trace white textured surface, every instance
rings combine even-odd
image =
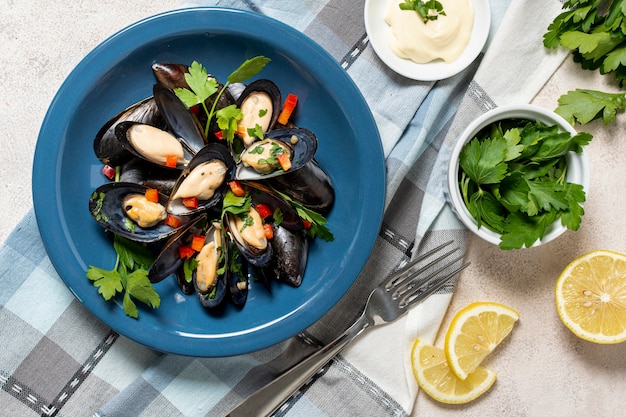
[[[473,264],[462,276],[443,325],[447,327],[453,314],[469,302],[483,300],[499,301],[515,308],[521,313],[521,319],[513,333],[484,364],[500,374],[492,390],[475,402],[462,406],[446,406],[433,401],[421,392],[413,416],[617,416],[626,413],[623,396],[626,391],[626,344],[607,346],[594,345],[577,339],[560,322],[554,307],[553,288],[557,276],[569,261],[587,251],[603,248],[626,252],[626,218],[623,214],[626,198],[626,115],[607,128],[599,121],[582,128],[595,136],[588,150],[591,163],[591,188],[585,208],[586,212],[580,231],[568,233],[545,246],[524,251],[504,252],[473,237],[468,255]],[[176,2],[139,0],[132,2],[105,0],[97,2],[52,0],[43,4],[33,1],[0,0],[0,44],[3,48],[0,69],[0,141],[3,150],[0,180],[0,201],[3,206],[0,218],[0,243],[4,240],[22,217],[32,206],[30,185],[32,162],[38,131],[48,106],[60,84],[82,57],[104,39],[125,26],[144,17],[176,7]],[[555,108],[560,95],[575,87],[612,89],[612,79],[579,69],[568,59],[533,102],[549,109]]]

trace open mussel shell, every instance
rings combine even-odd
[[[115,129],[116,135],[121,146],[136,157],[165,168],[182,170],[193,156],[181,140],[168,131],[152,125],[131,121],[125,121],[118,124]],[[168,167],[166,163],[166,157],[177,154],[178,158],[175,169]]]
[[[145,195],[147,187],[135,183],[119,182],[111,182],[100,186],[94,191],[90,197],[89,204],[89,211],[97,222],[104,228],[109,231],[136,242],[149,243],[163,241],[167,239],[176,233],[177,229],[173,228],[166,224],[164,220],[158,222],[156,225],[148,227],[141,227],[130,219],[126,214],[124,208],[126,198],[133,195]],[[159,202],[163,207],[164,212],[168,196],[159,193]]]
[[[264,238],[262,227],[262,221],[259,216],[250,223],[246,222],[239,216],[228,212],[225,217],[225,223],[231,239],[244,258],[254,267],[263,268],[267,266],[271,263],[273,254],[271,245],[268,240]],[[250,243],[246,235],[252,232],[257,227],[261,229],[255,232],[256,237],[262,236],[259,240],[264,241],[263,245]]]
[[[175,63],[154,63],[152,66],[152,70],[155,77],[160,84],[168,89],[183,88],[187,88],[189,87],[185,77],[188,72],[188,66],[183,64]]]
[[[220,203],[227,187],[227,183],[231,178],[235,163],[228,149],[220,143],[211,143],[202,148],[192,159],[180,175],[171,192],[167,207],[169,213],[181,216],[187,216],[202,212],[215,206]],[[190,208],[184,205],[182,197],[192,197],[198,188],[206,191],[210,189],[214,192],[206,198],[200,196],[197,208]]]
[[[99,160],[106,164],[113,166],[121,165],[127,162],[133,157],[132,153],[122,146],[115,132],[116,127],[120,122],[129,121],[148,124],[163,128],[164,123],[159,113],[158,108],[153,98],[149,97],[141,101],[130,106],[113,117],[100,128],[95,137],[93,145],[95,154]]]
[[[296,231],[292,231],[280,225],[274,227],[274,235],[271,243],[274,255],[273,264],[274,271],[278,279],[291,285],[297,287],[301,285],[306,268],[309,241],[304,230]]]
[[[259,204],[263,204],[269,207],[272,212],[280,211],[281,220],[280,224],[287,229],[294,231],[302,230],[304,225],[302,220],[292,205],[287,201],[275,190],[260,182],[242,182],[248,189],[253,205]]]
[[[236,307],[243,307],[245,304],[247,299],[249,288],[249,282],[250,276],[248,263],[231,239],[228,238],[229,259],[228,288],[231,300]]]
[[[170,237],[161,250],[150,269],[148,275],[150,282],[157,283],[163,280],[172,274],[179,274],[184,261],[180,256],[179,249],[184,246],[188,246],[192,244],[193,236],[205,234],[209,223],[206,215],[201,215],[183,227],[178,229],[175,234]]]
[[[235,178],[242,181],[247,180],[253,181],[267,179],[297,171],[313,159],[317,150],[318,142],[316,135],[311,131],[305,128],[282,128],[269,131],[265,136],[265,140],[275,140],[281,142],[286,147],[291,148],[291,168],[286,171],[278,169],[270,173],[265,174],[257,172],[257,170],[242,163],[238,163]],[[255,142],[243,151],[242,156],[247,152],[253,152],[258,142]]]
[[[213,259],[202,260],[203,250],[196,257],[199,263],[197,268],[193,273],[193,283],[195,292],[203,307],[210,309],[214,309],[220,306],[225,299],[228,287],[228,269],[229,255],[226,249],[226,238],[223,227],[212,224],[208,229],[206,233],[205,248],[209,249],[212,244],[218,254],[218,258],[212,268],[203,268],[202,262],[213,262]],[[209,276],[204,276],[207,269],[215,272]]]
[[[180,171],[162,167],[139,158],[133,157],[130,161],[121,166],[121,169],[119,181],[136,183],[147,187],[156,189],[165,195],[169,195],[180,175]]]
[[[238,125],[242,139],[247,147],[254,139],[247,134],[247,129],[253,129],[258,123],[264,134],[273,128],[280,112],[281,104],[281,94],[279,88],[272,81],[265,79],[259,79],[247,85],[239,95],[236,103],[238,108],[240,108],[244,116]]]
[[[192,155],[198,152],[207,142],[205,135],[200,122],[171,89],[167,88],[158,83],[153,86],[153,93],[156,104],[165,122],[173,134],[178,137],[181,142],[186,149]]]
[[[335,199],[335,194],[334,187],[330,178],[326,173],[319,165],[316,160],[312,160],[301,168],[295,171],[268,179],[267,182],[272,188],[279,190],[293,200],[305,207],[325,216],[330,213]]]

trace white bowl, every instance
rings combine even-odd
[[[497,246],[500,242],[501,235],[484,227],[480,227],[465,205],[458,183],[459,173],[459,166],[458,161],[461,150],[465,144],[475,137],[477,133],[485,127],[500,120],[516,118],[540,121],[547,125],[558,125],[561,129],[575,135],[576,131],[567,121],[557,114],[538,106],[525,104],[517,105],[518,104],[498,107],[485,113],[473,121],[462,133],[452,151],[448,168],[448,185],[449,197],[454,211],[463,224],[472,232],[483,239]],[[582,185],[588,197],[589,177],[589,165],[587,156],[584,149],[582,153],[570,152],[566,157],[568,167],[566,178],[568,182],[575,183]],[[537,246],[551,241],[564,233],[568,229],[560,223],[562,219],[558,218],[553,224],[548,227],[542,239],[535,242],[532,246]]]

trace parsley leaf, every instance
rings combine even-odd
[[[443,6],[439,1],[433,0],[421,1],[423,0],[405,0],[405,2],[399,4],[399,8],[403,10],[412,10],[416,11],[418,15],[422,18],[423,22],[426,23],[431,20],[437,20],[439,16],[445,16],[446,14],[443,8]]]
[[[86,276],[98,290],[105,300],[110,300],[119,294],[124,294],[122,303],[124,311],[129,317],[138,318],[138,310],[133,298],[153,308],[158,308],[160,304],[160,297],[148,279],[148,267],[153,263],[153,256],[147,249],[125,238],[115,235],[113,245],[117,255],[115,266],[112,270],[106,270],[98,267],[90,266],[86,272]]]
[[[623,93],[610,93],[593,90],[583,89],[576,89],[558,98],[559,106],[554,110],[571,124],[577,123],[584,125],[596,119],[602,118],[604,124],[607,125],[611,123],[615,120],[617,112],[626,109],[626,95]]]

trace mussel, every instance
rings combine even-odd
[[[194,287],[196,294],[202,305],[206,308],[212,309],[221,305],[225,298],[227,290],[228,280],[228,253],[226,246],[224,231],[219,223],[213,223],[208,229],[205,235],[204,245],[194,258],[197,262],[197,266],[192,274]]]
[[[308,255],[308,250],[309,240],[304,229],[297,231],[292,231],[280,225],[274,227],[274,234],[271,243],[273,249],[274,257],[273,269],[278,279],[296,287],[300,286],[305,272]]]
[[[234,161],[229,151],[224,145],[217,143],[211,143],[202,148],[192,159],[182,172],[171,192],[167,207],[168,212],[175,215],[187,216],[204,211],[220,203],[227,186],[227,181],[231,178],[234,167]],[[185,203],[190,198],[197,199],[197,204],[190,205]]]
[[[148,243],[165,240],[176,233],[177,229],[166,224],[167,213],[165,209],[168,197],[160,193],[158,195],[158,203],[151,202],[145,198],[147,187],[135,183],[119,182],[103,184],[93,192],[89,201],[89,210],[96,221],[107,230],[133,241]]]
[[[257,139],[249,134],[248,129],[254,129],[258,126],[263,134],[272,129],[279,115],[281,103],[281,94],[279,88],[272,81],[265,79],[259,79],[247,85],[244,90],[240,93],[236,103],[242,112],[244,117],[238,122],[238,132],[246,147]]]
[[[301,168],[313,159],[317,149],[318,143],[317,138],[313,132],[304,128],[282,128],[272,130],[267,133],[263,141],[254,142],[244,150],[240,157],[235,177],[239,180],[261,180],[293,172]],[[289,154],[289,162],[287,167],[278,160],[279,155],[284,153]]]
[[[121,145],[115,132],[116,127],[119,123],[127,121],[149,124],[158,127],[164,127],[164,123],[159,113],[158,108],[153,98],[150,97],[132,105],[116,115],[109,120],[100,128],[95,137],[93,144],[95,155],[104,163],[112,166],[124,164],[130,160],[134,155]]]

